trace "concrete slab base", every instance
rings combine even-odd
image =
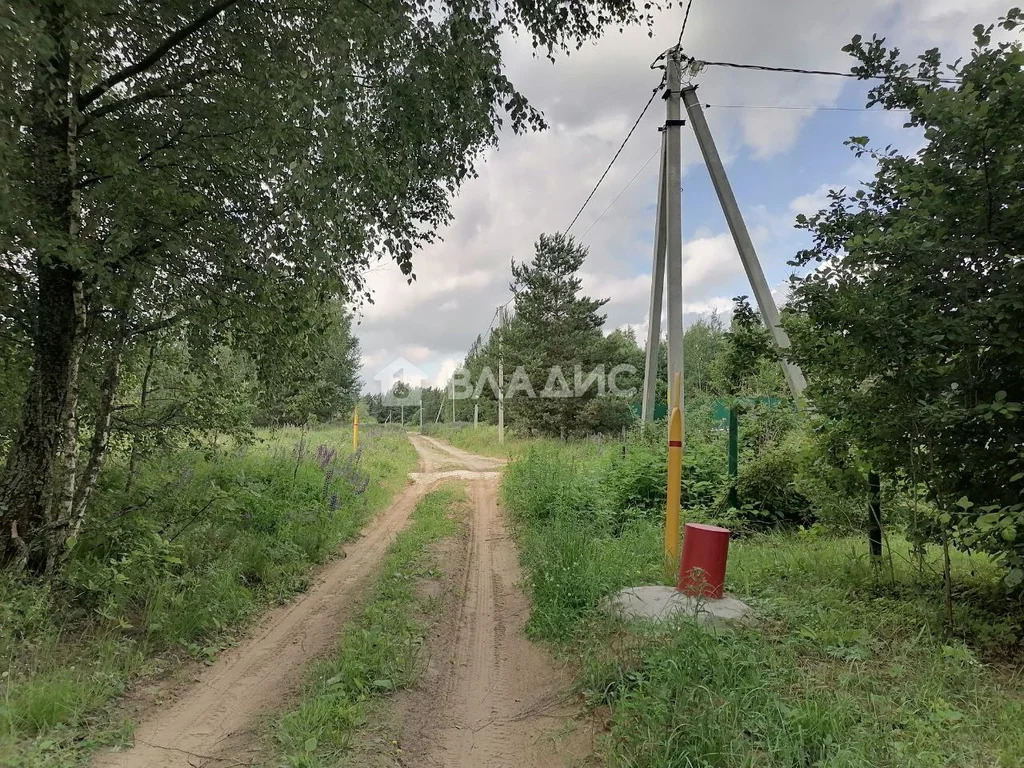
[[[603,606],[606,611],[627,620],[645,620],[662,622],[679,617],[696,619],[699,624],[719,627],[753,622],[754,613],[750,606],[736,598],[727,596],[717,600],[688,596],[669,586],[641,586],[624,589],[606,599]]]

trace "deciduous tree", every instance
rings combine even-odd
[[[83,516],[97,467],[102,463],[125,351],[170,324],[185,324],[192,351],[255,334],[286,336],[307,331],[304,308],[313,297],[359,297],[366,265],[377,257],[391,258],[411,277],[413,252],[450,216],[449,199],[505,120],[517,131],[543,123],[502,72],[500,38],[504,31],[525,32],[543,51],[569,47],[611,25],[635,21],[641,13],[625,0],[570,0],[561,3],[398,0],[220,0],[141,3],[122,0],[9,0],[0,11],[0,269],[4,320],[29,370],[20,417],[0,478],[0,563],[16,563],[36,572],[52,571]],[[81,413],[82,368],[91,357],[101,373],[95,413]],[[85,414],[90,446],[84,461],[79,456]]]
[[[927,51],[912,65],[881,39],[855,39],[846,49],[860,62],[853,70],[861,76],[883,78],[870,92],[869,104],[908,110],[907,125],[922,132],[926,143],[915,155],[871,146],[866,136],[849,140],[857,155],[870,155],[877,163],[876,177],[855,192],[833,191],[828,208],[798,222],[813,235],[813,246],[798,255],[795,264],[817,268],[794,285],[794,305],[802,316],[792,327],[796,360],[805,367],[814,406],[845,429],[875,468],[924,486],[939,511],[938,531],[964,548],[994,552],[1008,564],[1007,581],[1013,587],[1024,581],[1024,267],[1024,51],[1018,41],[996,42],[995,34],[1016,31],[1023,17],[1015,8],[996,27],[975,27],[975,45],[968,58],[944,66],[938,50]]]

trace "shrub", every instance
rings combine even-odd
[[[602,475],[601,482],[605,502],[612,511],[613,524],[618,533],[629,520],[648,517],[656,511],[664,508],[666,496],[666,471],[667,447],[663,440],[656,441],[640,434],[618,448],[608,450],[608,459],[601,469]]]
[[[546,519],[563,514],[593,516],[600,506],[600,489],[592,465],[575,456],[572,451],[541,443],[527,448],[519,460],[512,463],[506,469],[502,489],[506,507],[511,510],[520,522],[528,523]]]
[[[737,493],[742,509],[743,517],[753,525],[771,526],[780,524],[799,525],[809,525],[815,521],[815,512],[809,499],[798,490],[796,481],[797,471],[800,465],[800,457],[797,440],[787,439],[780,443],[768,448],[751,461],[741,465],[737,481]]]

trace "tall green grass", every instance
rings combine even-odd
[[[624,481],[645,486],[646,468],[633,478],[617,475],[636,462],[621,462],[606,448],[546,445],[526,450],[506,470],[502,495],[514,518],[533,606],[529,631],[582,661],[580,682],[593,706],[610,707],[610,728],[599,746],[608,765],[623,768],[671,768],[753,766],[823,766],[846,768],[876,766],[1024,766],[1024,683],[1020,671],[1024,610],[1001,592],[999,567],[984,557],[954,555],[956,630],[950,634],[943,622],[943,597],[934,582],[942,553],[930,550],[920,563],[899,535],[889,536],[893,554],[881,568],[868,562],[864,537],[828,536],[819,529],[747,535],[732,542],[726,589],[752,602],[763,620],[758,627],[711,633],[684,619],[671,626],[626,625],[601,613],[600,600],[622,586],[663,582],[661,515],[626,511],[614,489]]]
[[[125,466],[115,458],[103,475],[84,530],[58,580],[44,584],[0,573],[0,760],[2,766],[58,766],[80,764],[96,744],[118,739],[125,727],[110,711],[110,704],[133,679],[173,666],[178,655],[211,661],[258,612],[304,588],[311,568],[329,558],[340,542],[357,534],[370,514],[387,502],[415,465],[416,453],[401,430],[364,429],[359,456],[351,455],[351,431],[341,428],[270,433],[255,444],[212,451],[183,450],[151,455],[128,488]]]

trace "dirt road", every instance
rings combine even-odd
[[[562,741],[571,747],[562,751],[552,739],[537,736],[563,723],[573,726],[572,709],[563,702],[568,679],[542,650],[527,640],[522,630],[528,615],[528,604],[518,587],[519,573],[517,557],[497,508],[498,460],[469,454],[430,437],[410,436],[420,456],[421,471],[410,476],[411,484],[346,547],[345,557],[328,564],[310,590],[286,606],[268,612],[241,645],[226,652],[173,701],[151,711],[137,727],[134,746],[125,752],[100,754],[95,762],[96,768],[174,768],[260,765],[259,733],[269,715],[293,697],[308,662],[332,648],[342,623],[350,618],[379,561],[421,497],[445,480],[469,480],[473,505],[467,556],[461,559],[460,585],[431,645],[435,661],[417,689],[399,698],[406,725],[402,735],[406,755],[419,755],[427,766],[551,768],[581,749],[579,735]]]
[[[498,478],[487,476],[473,480],[470,486],[472,509],[467,557],[462,558],[462,586],[429,647],[433,662],[415,690],[400,697],[399,738],[402,754],[395,765],[435,768],[555,768],[576,765],[591,752],[592,734],[577,717],[579,708],[571,697],[571,674],[556,664],[544,649],[530,641],[524,633],[530,606],[519,585],[521,577],[516,551],[497,505]]]

